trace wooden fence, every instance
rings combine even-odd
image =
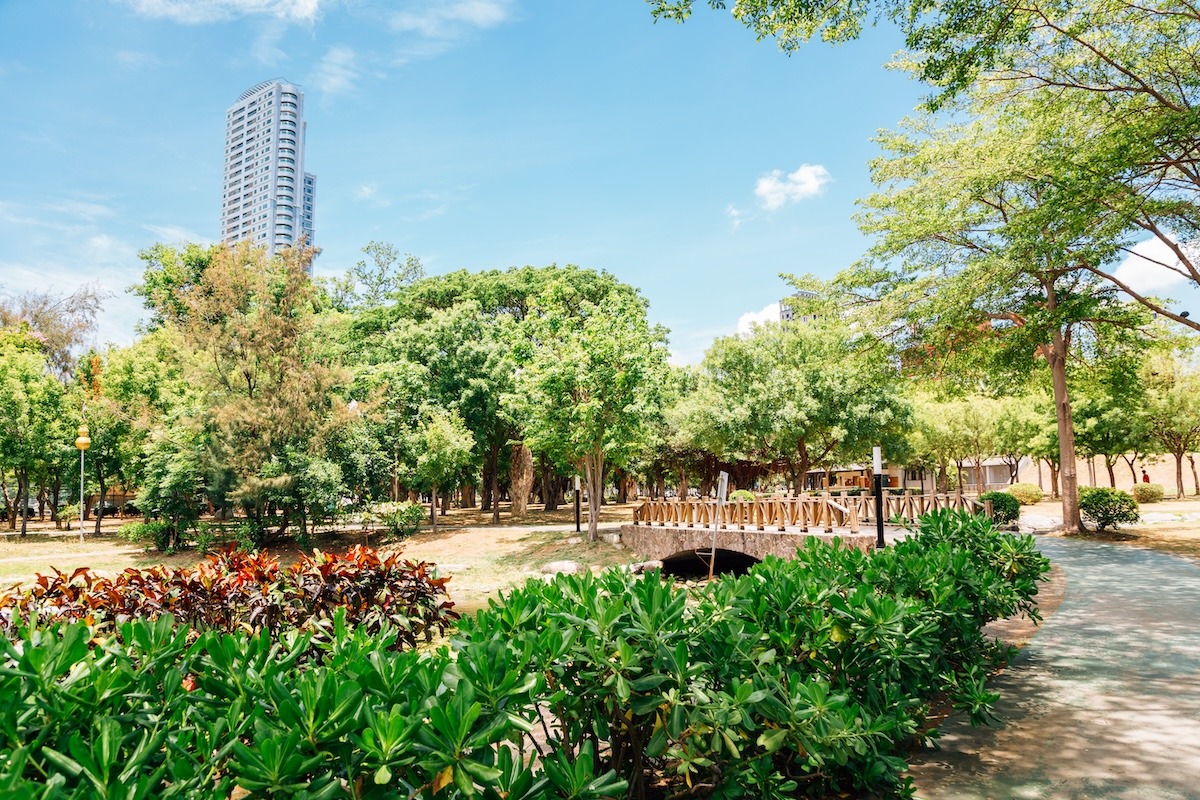
[[[873,495],[844,496],[825,493],[794,496],[769,496],[750,500],[728,501],[718,511],[718,501],[711,499],[645,500],[634,509],[634,525],[711,529],[717,523],[720,514],[720,528],[735,530],[799,529],[802,533],[814,529],[831,532],[836,528],[858,533],[861,524],[875,524],[875,499]],[[900,495],[884,494],[883,520],[899,518],[910,521],[927,512],[940,509],[960,509],[992,516],[991,502],[959,494]]]

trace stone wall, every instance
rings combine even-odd
[[[844,544],[865,551],[874,548],[875,533],[801,533],[722,529],[717,533],[716,548],[745,554],[759,560],[769,555],[791,559],[808,538],[817,538],[827,542],[838,539]],[[709,529],[644,526],[631,524],[621,526],[621,540],[624,545],[638,555],[651,560],[663,560],[680,553],[707,550],[712,546],[713,532]]]

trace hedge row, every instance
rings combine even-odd
[[[980,720],[994,699],[983,681],[1009,651],[985,639],[980,629],[986,621],[1024,611],[1035,616],[1036,583],[1048,567],[1028,537],[1007,537],[971,515],[943,513],[922,520],[919,536],[870,555],[814,542],[794,561],[769,560],[738,579],[715,581],[692,594],[655,575],[633,576],[618,570],[530,582],[462,623],[450,649],[395,652],[399,632],[385,621],[375,633],[349,627],[345,610],[334,612],[331,637],[315,645],[310,631],[195,634],[166,617],[120,623],[105,636],[83,623],[26,629],[0,653],[0,797],[227,798],[237,785],[257,796],[522,800],[676,796],[778,798],[860,788],[904,794],[902,742],[929,733],[930,704],[945,696]],[[305,661],[316,646],[323,657]]]

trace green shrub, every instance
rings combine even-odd
[[[738,489],[729,493],[728,500],[732,502],[741,501],[752,501],[756,499],[756,494],[752,491],[744,489]]]
[[[989,491],[979,496],[980,501],[991,500],[992,504],[993,519],[999,524],[1008,524],[1016,521],[1019,517],[1021,503],[1015,496],[1007,492],[999,491]]]
[[[1021,505],[1032,505],[1040,502],[1043,498],[1044,494],[1041,488],[1034,484],[1026,483],[1015,483],[1008,487],[1006,491],[1017,499]]]
[[[1137,503],[1141,504],[1148,503],[1154,503],[1162,501],[1165,493],[1164,487],[1160,484],[1152,483],[1139,483],[1134,486],[1133,497]]]
[[[158,552],[166,552],[171,549],[170,545],[172,530],[170,523],[161,521],[126,523],[119,528],[117,532],[120,537],[135,544],[152,545]]]
[[[619,570],[534,580],[503,595],[462,625],[450,649],[398,651],[412,636],[407,623],[384,617],[372,626],[355,617],[387,606],[354,594],[375,581],[355,566],[324,556],[296,571],[291,590],[274,581],[279,565],[235,553],[237,580],[224,584],[237,597],[253,598],[258,620],[278,617],[277,597],[304,597],[318,610],[345,596],[347,600],[316,625],[274,633],[266,627],[189,630],[170,618],[28,628],[0,591],[0,623],[7,621],[15,643],[0,646],[0,797],[230,797],[236,789],[261,797],[409,797],[431,800],[572,798],[579,800],[697,794],[688,788],[709,785],[705,796],[778,799],[856,793],[907,794],[901,748],[915,735],[926,735],[930,703],[946,696],[978,722],[995,699],[985,677],[1010,654],[981,632],[985,622],[1025,610],[1036,618],[1036,583],[1049,566],[1028,537],[1004,535],[985,519],[959,511],[922,516],[913,537],[884,550],[867,553],[813,540],[790,561],[769,557],[743,577],[719,579],[689,593],[653,574],[638,576]],[[207,582],[196,575],[179,584],[137,583],[155,597],[189,598],[179,610],[205,606],[188,593]],[[207,620],[232,604],[223,596],[197,618]]]
[[[408,501],[397,503],[386,503],[376,506],[373,512],[373,517],[386,529],[388,536],[398,539],[404,539],[416,533],[419,529],[420,525],[426,518],[426,511],[421,504]]]
[[[1136,523],[1140,518],[1137,503],[1132,495],[1121,490],[1105,487],[1082,487],[1079,491],[1079,505],[1083,516],[1095,523],[1097,530],[1108,530],[1119,524],[1126,523]]]

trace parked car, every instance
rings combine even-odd
[[[114,516],[119,512],[116,504],[110,501],[99,501],[91,506],[91,512],[93,516]]]

